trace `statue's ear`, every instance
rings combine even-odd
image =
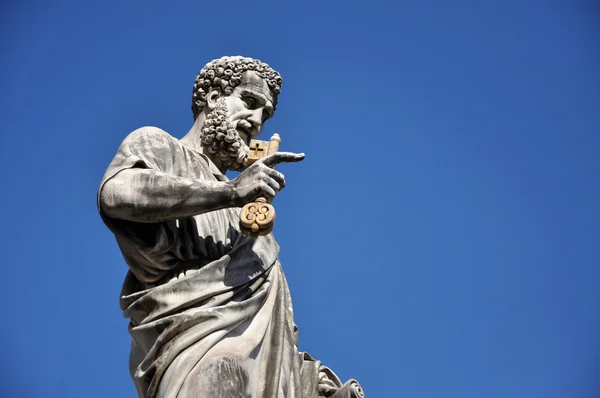
[[[213,110],[217,104],[218,99],[220,98],[221,94],[220,90],[214,89],[207,94],[206,99],[206,106],[209,111]]]

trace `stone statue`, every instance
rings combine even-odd
[[[195,79],[192,103],[194,125],[180,141],[157,127],[142,127],[126,137],[104,175],[98,194],[98,205],[103,221],[114,234],[129,270],[123,285],[120,303],[125,316],[130,319],[129,330],[132,338],[130,373],[141,398],[237,397],[268,398],[363,397],[362,389],[355,379],[343,384],[333,372],[306,353],[297,352],[297,333],[288,286],[278,258],[279,247],[272,234],[248,236],[240,230],[240,208],[260,196],[269,201],[286,185],[284,175],[272,168],[280,162],[300,162],[305,154],[275,152],[248,165],[249,141],[257,138],[267,120],[273,116],[282,82],[280,75],[266,64],[254,59],[236,56],[210,61]],[[230,180],[225,176],[227,169],[241,171],[237,178]]]

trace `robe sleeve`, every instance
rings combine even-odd
[[[105,183],[112,178],[122,170],[134,168],[153,169],[159,170],[168,173],[174,173],[175,162],[178,152],[182,152],[181,145],[178,140],[159,128],[153,127],[143,127],[136,130],[127,136],[121,144],[116,155],[108,167],[102,180],[99,191],[100,193]]]
[[[126,260],[139,279],[149,281],[170,268],[172,264],[151,261],[151,263],[144,261],[144,266],[140,267],[139,253],[149,260],[169,251],[173,246],[176,236],[176,220],[153,223],[144,223],[112,218],[103,213],[100,204],[100,196],[105,184],[122,170],[131,169],[151,169],[174,174],[177,168],[175,162],[185,155],[179,141],[162,130],[155,127],[143,127],[131,133],[121,144],[116,155],[108,167],[98,190],[98,208],[103,221],[116,237]],[[140,268],[145,269],[140,274]]]

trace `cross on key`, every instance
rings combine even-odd
[[[254,156],[257,158],[261,158],[261,156],[259,156],[259,152],[263,152],[264,150],[258,142],[253,143],[255,144],[254,148],[250,148],[254,151]]]
[[[269,155],[278,151],[280,139],[278,134],[274,134],[270,141],[264,141],[252,139],[248,145],[249,147],[248,155],[246,161],[246,167],[252,164],[260,159],[264,158]]]

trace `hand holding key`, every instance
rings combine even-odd
[[[269,204],[277,193],[285,186],[285,179],[282,173],[275,171],[272,167],[283,162],[298,162],[304,159],[305,155],[286,152],[277,152],[279,147],[280,139],[278,134],[274,134],[269,142],[252,140],[250,144],[250,151],[247,163],[251,165],[245,170],[233,182],[235,194],[244,205],[240,214],[240,224],[242,231],[247,235],[255,236],[268,234],[272,231],[275,218],[275,209]]]

